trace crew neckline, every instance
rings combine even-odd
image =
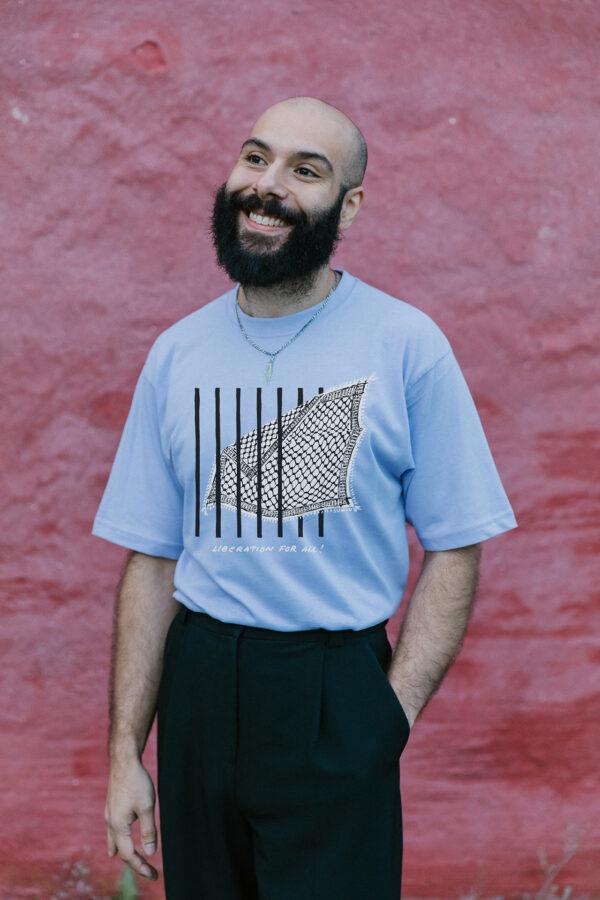
[[[256,317],[246,314],[240,307],[238,311],[240,320],[247,334],[254,336],[272,337],[282,337],[291,335],[298,331],[314,314],[320,304],[316,304],[298,312],[279,317]],[[351,292],[356,279],[344,270],[337,269],[341,272],[341,278],[334,292],[319,317],[323,318],[334,313],[347,298]],[[238,284],[227,295],[228,312],[238,330],[239,326],[236,313]]]

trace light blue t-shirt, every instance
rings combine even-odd
[[[236,288],[173,325],[156,340],[141,373],[109,480],[92,530],[95,535],[146,554],[176,559],[175,597],[189,608],[225,621],[286,631],[312,628],[361,629],[391,617],[401,600],[408,572],[407,521],[413,525],[424,549],[436,551],[474,544],[516,526],[515,520],[492,459],[473,401],[445,336],[425,314],[345,273],[327,305],[305,331],[276,357],[270,382],[265,379],[268,359],[245,339],[236,317]],[[239,315],[249,338],[268,351],[276,351],[314,315],[315,308],[273,319]]]

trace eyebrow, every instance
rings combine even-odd
[[[333,166],[329,159],[325,155],[315,151],[305,150],[299,150],[292,153],[296,159],[307,160],[311,159],[320,161],[331,174],[334,175]],[[251,138],[242,143],[241,152],[250,145],[256,146],[267,152],[272,152],[272,148],[265,142],[257,138]]]

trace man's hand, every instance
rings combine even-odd
[[[112,857],[116,854],[138,874],[151,880],[156,880],[159,874],[136,849],[132,835],[132,825],[137,818],[140,823],[140,837],[145,853],[151,855],[156,851],[157,837],[154,815],[155,791],[149,774],[137,758],[133,758],[129,763],[112,765],[109,781],[105,813],[105,821],[107,825],[108,855]]]

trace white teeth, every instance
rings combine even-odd
[[[286,224],[283,220],[270,217],[262,216],[254,212],[249,212],[249,218],[258,224],[266,225],[276,227],[285,227]]]

